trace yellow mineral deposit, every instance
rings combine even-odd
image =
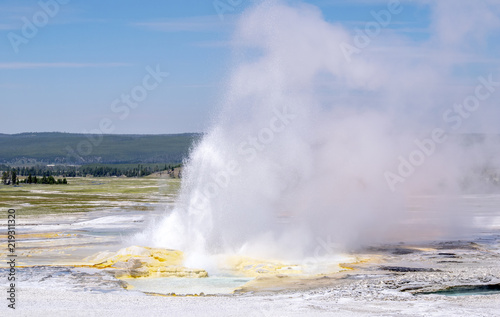
[[[299,275],[303,274],[303,268],[299,265],[285,264],[279,261],[267,260],[262,260],[236,255],[224,256],[219,263],[223,269],[231,272],[235,275],[250,277],[252,277],[282,275]]]
[[[135,246],[120,249],[118,252],[101,252],[85,259],[88,262],[92,263],[93,267],[113,269],[117,278],[143,278],[174,277],[197,278],[208,277],[208,273],[202,269],[193,269],[182,266],[183,262],[183,252],[175,250]]]

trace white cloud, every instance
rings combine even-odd
[[[436,35],[436,39],[441,45],[454,47],[461,46],[481,45],[485,43],[486,37],[496,30],[500,29],[500,2],[496,0],[486,0],[478,1],[464,0],[460,1],[454,0],[441,0],[433,2],[434,12],[434,22],[432,25]]]

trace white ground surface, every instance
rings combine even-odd
[[[241,316],[485,316],[500,316],[500,294],[450,297],[441,295],[412,295],[421,291],[432,291],[458,285],[500,284],[500,203],[495,203],[476,217],[478,230],[474,236],[463,242],[433,242],[421,246],[418,250],[406,245],[379,246],[367,251],[379,256],[380,261],[360,265],[353,271],[344,272],[342,277],[331,275],[307,282],[299,282],[281,286],[286,279],[274,284],[255,284],[241,294],[217,296],[164,296],[148,295],[138,291],[125,290],[122,283],[110,273],[102,270],[75,267],[64,263],[74,263],[85,254],[120,242],[120,232],[146,225],[143,221],[143,214],[117,214],[113,213],[70,215],[63,219],[42,218],[24,223],[20,222],[23,233],[64,232],[73,235],[51,240],[50,244],[41,238],[26,238],[24,242],[25,249],[18,249],[23,254],[31,256],[24,259],[29,268],[18,268],[16,287],[16,310],[7,308],[5,262],[0,263],[1,273],[4,278],[0,308],[0,316]],[[480,197],[474,200],[475,209],[490,200]],[[389,269],[394,268],[414,268],[409,271]],[[47,261],[54,261],[59,266],[49,266]],[[35,250],[42,250],[40,256]]]
[[[251,295],[220,297],[172,297],[148,296],[136,293],[94,294],[80,292],[76,293],[55,289],[20,288],[18,294],[18,307],[14,313],[7,311],[4,304],[0,311],[3,316],[159,316],[322,316],[486,316],[500,316],[500,295],[456,297],[447,297],[434,295],[412,299],[406,296],[397,300],[374,300],[360,298],[338,297],[325,291],[313,291],[273,295]]]

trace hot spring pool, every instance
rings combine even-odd
[[[487,295],[500,294],[500,284],[494,284],[490,285],[469,285],[450,287],[449,288],[433,292],[419,293],[422,295],[428,295],[433,294],[437,295],[454,296],[459,296],[482,295]]]
[[[232,294],[237,289],[253,279],[254,278],[238,277],[218,277],[196,278],[175,278],[170,277],[166,278],[131,279],[122,279],[135,288],[133,289],[148,293],[167,294],[175,293],[177,295],[193,295],[202,293],[206,295],[217,295]]]

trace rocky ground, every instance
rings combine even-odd
[[[248,283],[233,295],[215,296],[156,296],[135,290],[126,290],[126,283],[116,278],[112,271],[90,268],[60,267],[33,267],[20,269],[20,276],[16,316],[53,316],[57,315],[86,316],[133,316],[146,313],[150,316],[304,316],[500,316],[500,267],[499,236],[492,235],[483,240],[438,242],[418,246],[388,245],[369,248],[357,255],[373,260],[351,265],[351,269],[339,273],[311,276],[265,276]],[[453,287],[469,287],[490,285],[492,295],[445,296],[431,293]]]

